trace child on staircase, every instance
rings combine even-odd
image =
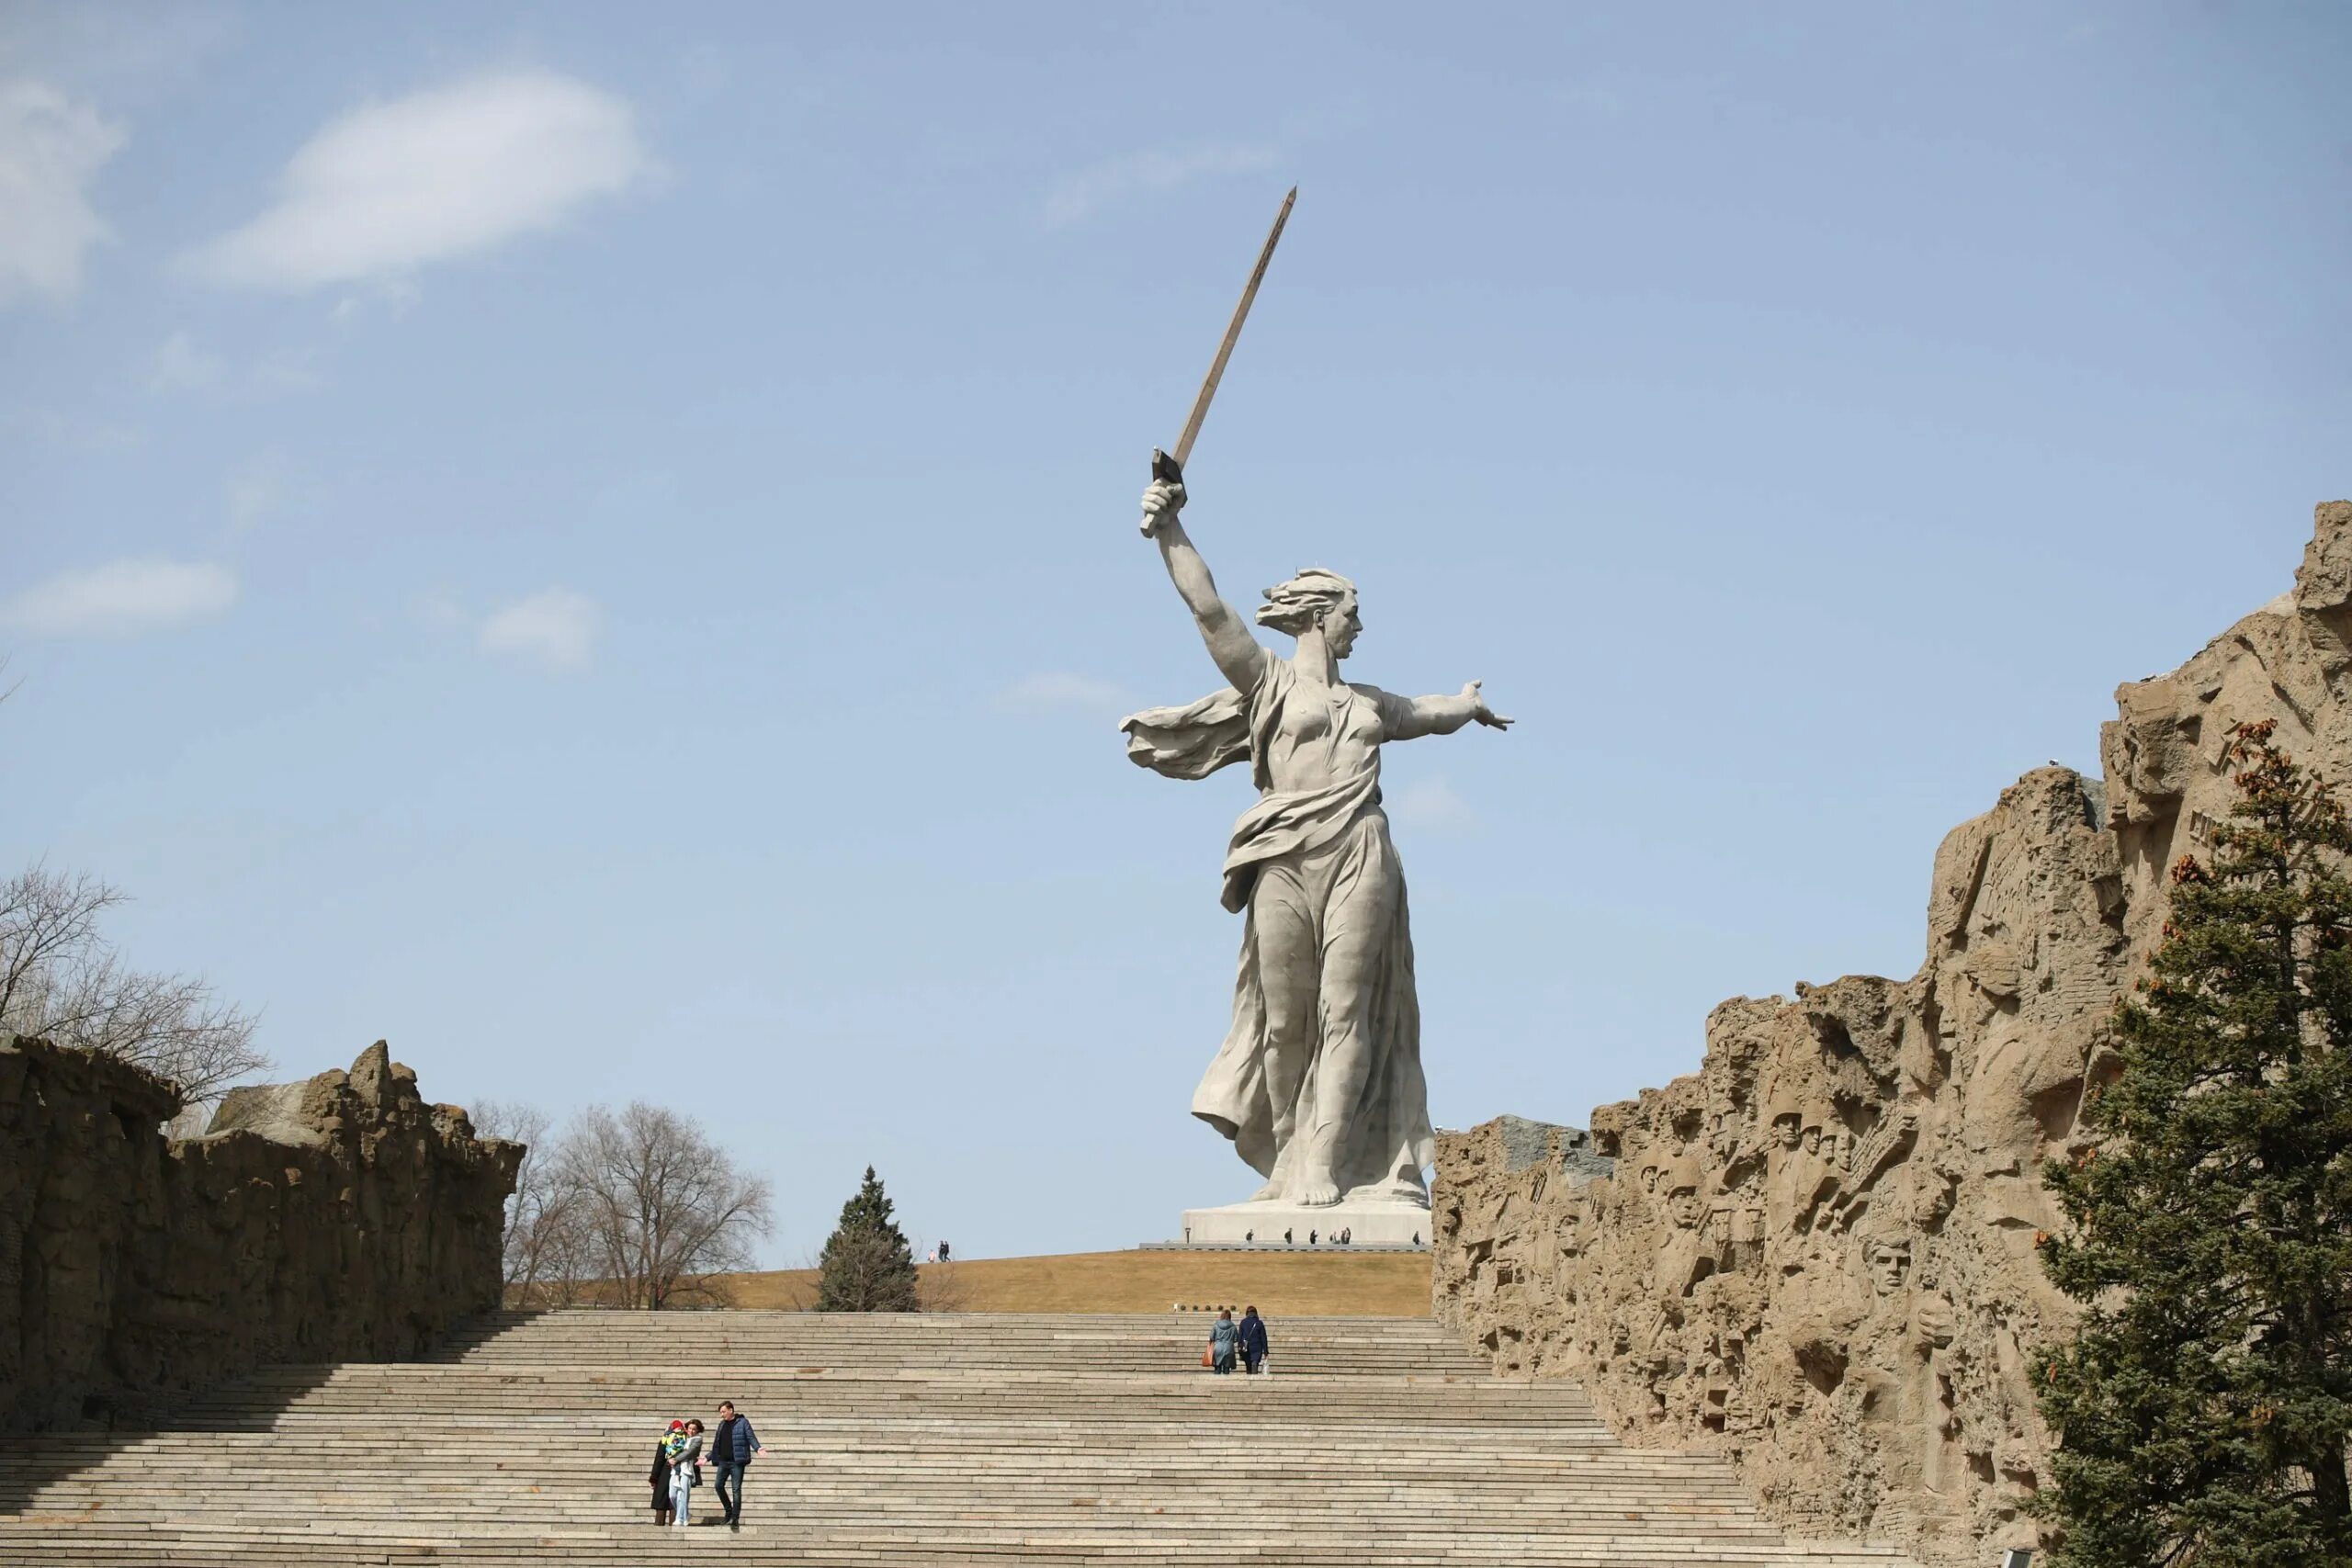
[[[700,1484],[699,1467],[702,1461],[703,1425],[698,1419],[689,1418],[679,1432],[674,1432],[665,1444],[670,1450],[670,1487],[675,1527],[689,1528],[692,1490]]]

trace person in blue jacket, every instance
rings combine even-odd
[[[1268,1342],[1266,1325],[1254,1305],[1248,1305],[1238,1325],[1238,1349],[1246,1372],[1253,1375],[1260,1372],[1268,1353]]]
[[[741,1487],[752,1459],[764,1452],[749,1420],[740,1415],[730,1400],[718,1406],[719,1420],[710,1438],[708,1451],[717,1471],[715,1491],[728,1529],[741,1530]]]
[[[1209,1344],[1210,1362],[1213,1371],[1218,1374],[1229,1374],[1235,1368],[1238,1347],[1238,1329],[1229,1308],[1220,1308],[1217,1319],[1212,1325]]]

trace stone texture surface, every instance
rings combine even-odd
[[[377,1043],[353,1066],[293,1084],[232,1091],[202,1138],[170,1140],[159,1129],[179,1104],[168,1084],[113,1059],[13,1035],[0,1040],[0,1426],[19,1429],[136,1418],[153,1396],[205,1385],[262,1364],[413,1357],[458,1317],[499,1306],[502,1211],[523,1151],[519,1145],[476,1139],[462,1110],[424,1102],[412,1074]]]
[[[1638,1446],[1724,1452],[1770,1514],[1807,1534],[1864,1536],[1955,1564],[2036,1537],[2019,1507],[2039,1483],[2049,1445],[2025,1372],[2033,1348],[2070,1321],[2032,1256],[2036,1234],[2059,1223],[2038,1179],[2041,1160],[2086,1146],[2076,1119],[2085,1089],[2112,1068],[2109,1017],[2163,919],[2165,868],[2200,846],[2234,795],[2221,753],[2233,725],[2270,718],[2289,752],[2342,780],[2352,769],[2352,502],[2324,503],[2293,591],[2244,619],[2171,674],[2124,685],[2100,740],[2104,782],[2054,765],[2026,773],[1990,811],[1948,834],[1933,861],[1924,965],[1906,982],[1860,976],[1715,1009],[1699,1072],[1592,1114],[1589,1133],[1507,1119],[1438,1138],[1434,1310],[1485,1348],[1501,1370],[1579,1379],[1618,1431]]]
[[[1253,1201],[1184,1211],[1179,1234],[1186,1243],[1200,1245],[1261,1243],[1280,1246],[1285,1229],[1292,1233],[1294,1247],[1332,1247],[1343,1228],[1351,1234],[1351,1245],[1391,1247],[1427,1246],[1432,1230],[1430,1209],[1416,1202],[1350,1200],[1333,1206],[1306,1207],[1278,1201]]]

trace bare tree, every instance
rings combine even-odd
[[[63,875],[39,864],[0,884],[0,1028],[116,1055],[174,1081],[189,1102],[211,1101],[231,1083],[270,1065],[252,1044],[255,1017],[215,998],[208,983],[193,977],[131,970],[98,932],[99,917],[126,899],[118,889],[88,874]]]
[[[922,1312],[938,1314],[959,1313],[971,1310],[973,1296],[968,1281],[957,1273],[960,1265],[951,1261],[919,1265],[919,1305]]]
[[[524,1144],[526,1150],[507,1210],[503,1240],[503,1277],[511,1300],[522,1305],[571,1305],[581,1300],[589,1273],[583,1194],[566,1171],[545,1110],[524,1102],[488,1100],[479,1102],[470,1118],[479,1134]]]
[[[578,1189],[582,1225],[591,1266],[615,1304],[658,1309],[696,1300],[716,1301],[722,1293],[711,1276],[747,1269],[753,1260],[751,1242],[773,1230],[772,1198],[766,1179],[742,1173],[693,1119],[665,1109],[634,1101],[618,1112],[594,1106],[581,1112],[564,1136],[557,1162],[562,1179]]]

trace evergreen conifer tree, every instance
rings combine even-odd
[[[2335,795],[2275,748],[2269,723],[2239,727],[2229,742],[2239,800],[2211,835],[2211,863],[2185,857],[2173,867],[2171,913],[2139,994],[2118,1008],[2121,1071],[2086,1105],[2097,1146],[2048,1168],[2047,1179],[2075,1229],[2069,1236],[2041,1238],[2044,1265],[2057,1286],[2086,1305],[2075,1337],[2034,1366],[2043,1412],[2058,1438],[2053,1483],[2037,1506],[2065,1532],[2054,1554],[2060,1568],[2302,1568],[2352,1562],[2352,1497],[2345,1462],[2352,1422],[2352,886],[2346,870],[2352,829]]]
[[[892,1204],[872,1166],[866,1168],[859,1190],[845,1202],[838,1224],[825,1244],[820,1258],[817,1310],[827,1312],[910,1312],[918,1310],[917,1272],[910,1244],[895,1222]]]

